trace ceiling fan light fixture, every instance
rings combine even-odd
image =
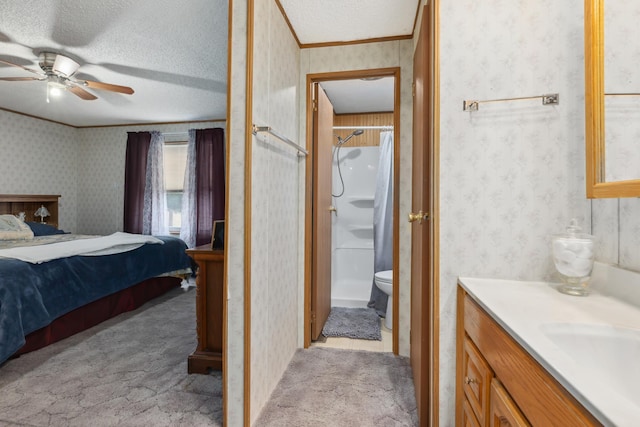
[[[57,76],[50,76],[47,82],[47,90],[49,95],[55,97],[60,96],[64,90],[68,87],[66,86],[61,78]]]
[[[78,70],[79,64],[73,60],[69,58],[59,54],[56,57],[52,67],[52,70],[57,73],[61,74],[66,77],[71,77]]]
[[[48,84],[45,90],[47,103],[50,95],[59,95],[63,90],[69,92],[83,100],[95,100],[99,98],[83,88],[86,87],[91,89],[126,94],[130,95],[134,93],[133,89],[129,87],[96,81],[86,80],[80,80],[74,77],[79,65],[76,61],[65,56],[53,52],[45,51],[39,52],[39,65],[43,72],[36,71],[24,66],[0,59],[0,63],[16,67],[38,75],[38,77],[0,77],[0,80],[9,81],[27,81],[31,80],[40,81],[44,81]]]
[[[53,84],[49,83],[48,86],[49,95],[55,97],[57,97],[61,95],[64,89],[57,85],[58,84]]]

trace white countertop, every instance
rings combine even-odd
[[[640,426],[640,383],[636,395],[624,393],[607,383],[607,377],[581,366],[580,360],[572,358],[549,339],[543,332],[544,325],[552,323],[573,323],[609,325],[640,330],[640,308],[594,290],[588,297],[578,297],[562,294],[555,289],[557,284],[547,283],[461,277],[458,282],[483,308],[555,378],[604,425],[627,426]],[[616,367],[620,369],[640,370],[640,359],[631,366]],[[580,359],[588,358],[590,354],[581,354]]]

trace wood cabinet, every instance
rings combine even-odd
[[[463,378],[462,385],[464,392],[465,398],[473,412],[479,426],[485,426],[489,413],[489,406],[490,386],[493,375],[492,371],[471,340],[465,337],[464,342],[463,365]]]
[[[57,228],[59,223],[58,214],[58,201],[61,195],[40,195],[0,194],[0,214],[11,214],[17,217],[20,212],[25,212],[25,220],[31,222],[40,222],[42,218],[34,216],[37,209],[43,206],[48,210],[50,215],[43,218],[44,222],[52,226]]]
[[[209,245],[203,245],[186,251],[198,265],[198,271],[196,281],[196,324],[198,343],[196,349],[188,358],[188,373],[208,373],[210,369],[221,370],[223,357],[223,332],[224,306],[223,302],[224,292],[223,280],[224,268],[224,254],[222,250],[212,250]]]
[[[460,286],[458,292],[457,338],[456,426],[504,427],[535,426],[601,426],[599,422],[519,344],[480,307]]]
[[[490,427],[528,427],[530,425],[524,417],[504,388],[496,378],[491,379],[490,403],[490,418],[489,423]]]

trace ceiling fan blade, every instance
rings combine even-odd
[[[129,87],[99,82],[87,80],[80,80],[76,83],[83,84],[88,87],[95,89],[121,93],[125,94],[129,94],[129,95],[134,93],[133,89]]]
[[[5,81],[39,81],[44,80],[43,78],[29,77],[0,77],[0,80]]]
[[[4,63],[4,64],[20,68],[29,72],[42,76],[43,74],[35,70],[10,62],[0,59],[0,63]]]
[[[67,90],[84,100],[93,100],[97,99],[97,97],[85,90],[78,86],[69,86],[68,85]]]

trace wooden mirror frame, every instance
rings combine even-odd
[[[586,193],[588,198],[605,198],[640,197],[640,179],[610,182],[605,182],[605,130],[604,121],[605,117],[604,104],[604,0],[585,0],[585,102],[586,172]]]

